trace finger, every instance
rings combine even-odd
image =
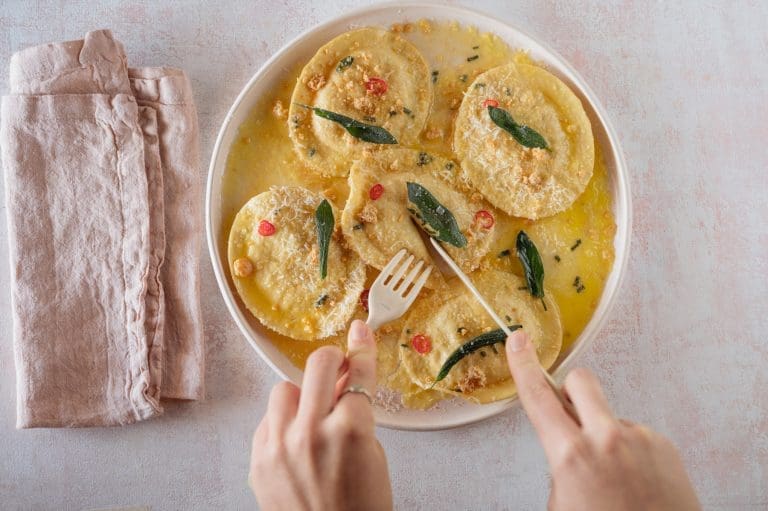
[[[252,443],[252,452],[256,452],[257,448],[267,443],[267,439],[269,430],[268,422],[265,416],[260,422],[255,431],[253,436]]]
[[[376,385],[376,345],[373,333],[365,323],[356,319],[351,325],[348,336],[348,351],[347,355],[348,365],[347,375],[341,378],[346,380],[341,391],[351,386],[361,386],[368,391],[370,396],[373,396]],[[340,396],[337,408],[349,408],[360,414],[372,418],[372,409],[367,397],[358,393],[347,393]]]
[[[340,376],[337,380],[335,386],[334,396],[333,403],[337,402],[347,383],[348,377],[348,367],[349,361],[346,357],[343,363],[339,370]]]
[[[637,423],[627,419],[620,418],[618,421],[622,426],[628,429],[636,432],[642,435],[647,439],[651,439],[659,435],[645,425]]]
[[[598,380],[590,371],[584,368],[577,368],[569,373],[565,379],[564,388],[577,411],[585,430],[600,430],[615,425],[616,421]]]
[[[274,386],[270,394],[266,418],[269,424],[270,437],[281,438],[290,423],[294,420],[299,406],[300,390],[292,382],[283,381]]]
[[[559,455],[579,432],[579,428],[570,416],[565,411],[544,377],[533,345],[530,341],[527,334],[521,330],[517,330],[509,336],[505,346],[510,370],[514,379],[521,402],[539,437],[546,454],[551,463],[558,459]]]
[[[335,346],[324,346],[313,352],[308,358],[303,378],[297,419],[305,421],[316,421],[328,415],[334,406],[334,386],[338,376],[338,372],[344,361],[344,356],[340,349]]]

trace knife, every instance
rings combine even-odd
[[[445,250],[438,241],[431,237],[429,238],[435,250],[471,292],[487,312],[507,336],[511,336],[512,332],[502,320],[476,288],[469,278],[460,268]],[[577,413],[573,404],[565,396],[562,391],[546,369],[540,366],[547,382],[554,392],[564,409],[573,419],[579,426],[581,423]]]

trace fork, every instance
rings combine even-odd
[[[366,324],[374,331],[384,324],[400,317],[405,313],[415,300],[433,269],[429,265],[422,271],[425,262],[419,260],[407,274],[406,273],[414,260],[414,256],[409,254],[406,259],[407,250],[403,249],[397,253],[381,271],[371,287],[368,294],[369,313]]]

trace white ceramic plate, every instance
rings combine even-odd
[[[377,5],[350,12],[313,28],[295,38],[269,59],[255,74],[240,93],[223,122],[212,155],[206,193],[206,222],[209,251],[220,290],[229,310],[245,337],[260,356],[282,377],[299,384],[302,374],[268,339],[269,334],[240,303],[228,276],[226,252],[219,250],[218,240],[222,239],[221,202],[221,185],[229,150],[239,128],[262,95],[284,80],[286,70],[307,61],[319,47],[334,37],[353,28],[365,26],[388,26],[393,23],[427,18],[435,20],[455,20],[498,35],[511,47],[527,50],[533,59],[544,63],[548,69],[569,85],[580,98],[591,120],[594,133],[602,148],[611,180],[613,209],[617,225],[615,241],[615,262],[595,313],[585,329],[568,351],[562,354],[555,366],[553,377],[559,382],[582,350],[593,341],[611,309],[627,264],[631,223],[630,195],[626,165],[616,136],[606,117],[603,107],[578,73],[560,56],[541,42],[519,29],[477,12],[457,7],[418,3],[398,3]],[[404,409],[391,413],[377,407],[375,413],[378,425],[393,428],[415,430],[429,430],[449,428],[472,423],[497,415],[516,405],[516,398],[490,404],[476,405],[460,400],[442,402],[438,409],[424,411]]]

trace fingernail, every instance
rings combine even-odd
[[[508,337],[507,341],[507,345],[510,351],[515,352],[521,351],[525,348],[527,341],[527,334],[524,332],[519,330],[514,332]]]
[[[350,341],[359,342],[364,342],[367,338],[367,331],[368,329],[364,322],[360,320],[356,320],[352,322],[350,328],[349,337]]]

